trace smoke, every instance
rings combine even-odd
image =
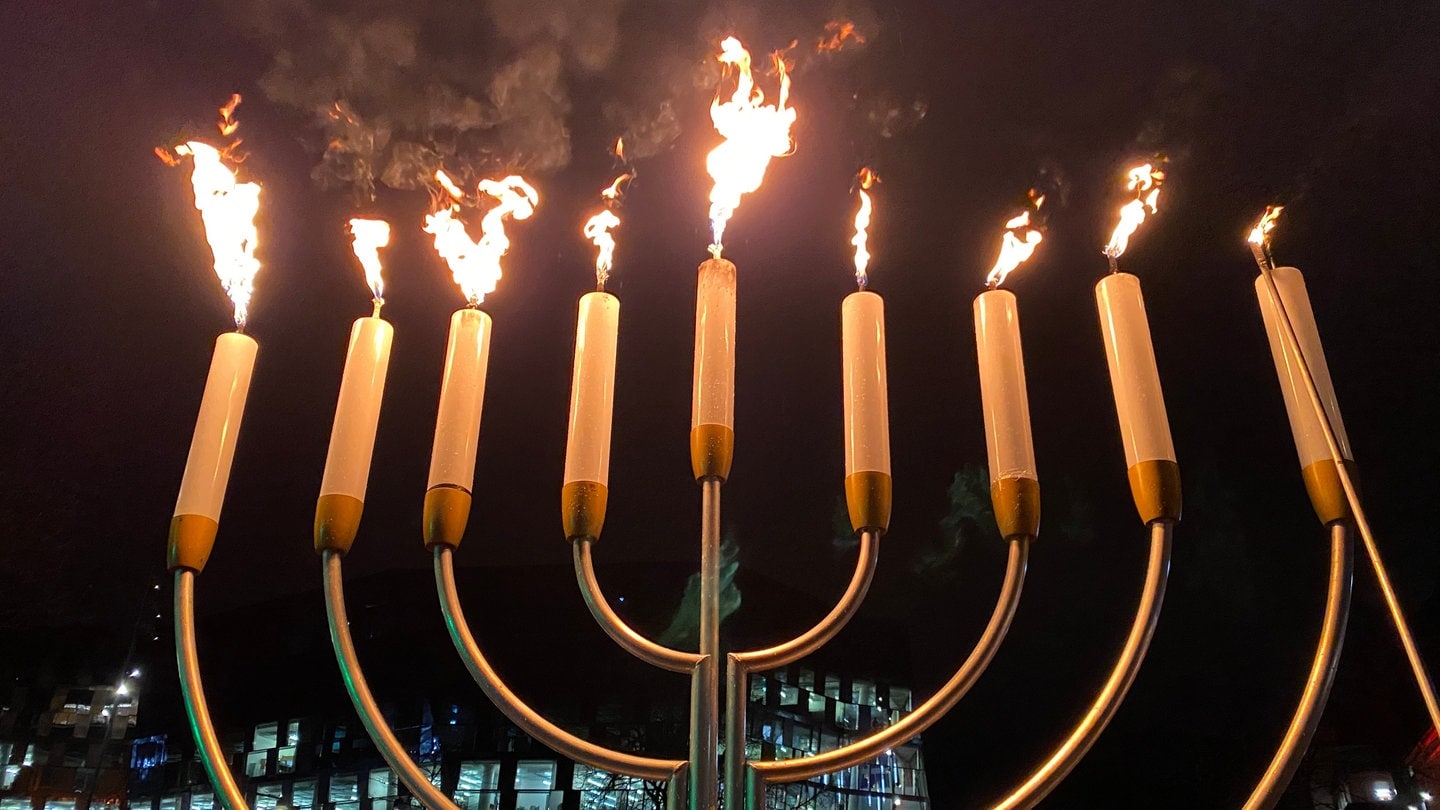
[[[268,100],[307,114],[322,135],[321,158],[311,174],[324,187],[350,188],[361,201],[373,197],[375,182],[402,189],[424,186],[440,164],[464,179],[501,171],[549,172],[566,166],[571,158],[571,138],[567,120],[572,108],[567,74],[603,71],[615,57],[623,0],[490,0],[486,3],[424,4],[375,0],[348,4],[325,0],[244,0],[228,8],[244,30],[274,54],[270,66],[258,83]]]

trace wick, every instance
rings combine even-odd
[[[1119,274],[1118,257],[1107,253],[1106,255],[1108,260],[1111,274]]]
[[[246,324],[244,320],[236,320],[236,333],[241,335],[245,334],[245,328]]]
[[[603,276],[597,276],[596,291],[599,292],[605,292],[605,288],[606,280]]]
[[[708,249],[714,259],[718,260],[722,258],[723,245],[717,242],[708,246]]]
[[[1274,267],[1273,259],[1270,254],[1268,249],[1268,245],[1251,243],[1251,252],[1262,274],[1273,271]]]
[[[986,287],[987,291],[993,291],[998,289],[999,284],[999,280],[991,280],[987,282]]]
[[[473,298],[470,298],[467,303],[467,308],[474,310],[478,310],[479,301]]]
[[[372,299],[373,307],[372,317],[378,318],[380,316],[381,310],[384,304],[384,298],[377,296]]]
[[[866,291],[868,288],[868,276],[860,276],[856,278],[859,291]]]

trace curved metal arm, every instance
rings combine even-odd
[[[1159,617],[1168,575],[1173,522],[1161,520],[1151,523],[1150,554],[1144,586],[1134,622],[1121,652],[1110,675],[1089,709],[1071,733],[1050,758],[1035,770],[1019,788],[995,805],[995,810],[1034,807],[1062,781],[1088,752],[1119,708],[1143,661]]]
[[[175,572],[174,589],[174,615],[177,646],[176,651],[183,699],[203,766],[222,802],[228,810],[247,810],[247,805],[231,771],[211,721],[200,675],[194,621],[194,570],[179,567]]]
[[[349,630],[344,600],[341,554],[327,549],[322,555],[324,587],[330,634],[343,679],[354,706],[369,736],[397,776],[429,810],[457,810],[457,806],[438,788],[410,757],[385,720],[369,689],[358,661]]]
[[[745,779],[745,739],[748,675],[753,671],[784,666],[811,654],[833,639],[859,609],[872,582],[878,559],[878,537],[871,531],[860,532],[860,543],[854,573],[847,588],[831,611],[809,630],[787,642],[765,649],[729,654],[726,676],[725,761],[725,781],[727,785],[741,786]],[[725,806],[728,810],[739,810],[743,805],[743,796],[738,788],[726,791]]]
[[[767,783],[793,782],[807,779],[862,763],[877,756],[887,749],[911,739],[932,725],[950,710],[979,678],[995,654],[1008,629],[1017,607],[1027,567],[1029,539],[1019,538],[1010,541],[1006,571],[999,597],[990,621],[972,652],[956,673],[937,693],[899,721],[871,735],[834,750],[811,757],[790,760],[755,762],[750,764],[757,779]]]
[[[1273,808],[1292,779],[1317,727],[1332,685],[1340,657],[1348,618],[1352,580],[1352,543],[1344,523],[1331,525],[1331,550],[1330,577],[1322,630],[1308,678],[1299,704],[1284,737],[1267,770],[1244,806],[1245,810],[1266,810]]]
[[[649,758],[611,750],[582,739],[562,729],[533,710],[505,685],[478,647],[470,631],[459,602],[455,585],[451,548],[437,545],[434,550],[434,570],[441,608],[454,645],[478,685],[499,710],[525,732],[558,753],[576,761],[619,774],[650,780],[672,780],[677,771],[688,767],[684,761]]]
[[[654,642],[629,626],[610,606],[604,597],[593,567],[592,544],[589,539],[580,539],[573,542],[573,558],[577,580],[583,597],[592,614],[605,632],[623,649],[650,665],[673,672],[690,673],[702,659],[701,654],[675,650]]]

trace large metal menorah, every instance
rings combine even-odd
[[[934,695],[893,724],[817,756],[779,761],[746,761],[746,686],[751,673],[785,666],[812,654],[832,639],[856,613],[871,583],[890,512],[889,472],[853,471],[846,478],[846,500],[859,542],[853,577],[830,613],[808,631],[770,648],[728,653],[724,662],[725,711],[720,710],[719,586],[721,493],[734,451],[733,428],[700,420],[698,405],[690,445],[695,476],[701,490],[701,546],[699,651],[670,650],[637,632],[610,608],[593,569],[592,552],[602,524],[607,493],[603,485],[568,481],[562,494],[564,523],[579,588],[596,621],[621,648],[657,668],[691,675],[689,752],[686,761],[657,758],[605,748],[569,733],[528,706],[495,672],[471,634],[455,584],[453,560],[468,518],[469,498],[435,487],[425,496],[425,542],[432,554],[439,606],[456,649],[482,691],[520,729],[560,754],[599,769],[637,778],[666,781],[668,809],[716,810],[723,781],[725,810],[763,810],[767,785],[807,780],[859,764],[922,733],[950,710],[982,676],[1003,640],[1018,606],[1029,554],[1039,526],[1039,485],[1033,476],[999,474],[996,438],[1017,415],[1013,410],[986,411],[994,510],[1009,552],[997,604],[981,636],[956,672]],[[1330,575],[1321,633],[1303,693],[1286,733],[1245,808],[1271,808],[1289,782],[1314,732],[1336,671],[1349,608],[1353,526],[1365,527],[1348,469],[1349,451],[1337,434],[1327,371],[1321,391],[1313,367],[1324,360],[1299,271],[1262,262],[1256,285],[1296,437],[1330,453],[1305,467],[1305,482],[1318,515],[1331,535]],[[1130,632],[1087,711],[1049,757],[993,806],[1000,808],[1032,807],[1053,790],[1089,751],[1121,705],[1143,661],[1159,616],[1168,574],[1173,531],[1180,515],[1179,472],[1174,460],[1142,460],[1129,466],[1132,495],[1149,536],[1149,558]],[[415,763],[384,720],[371,693],[350,638],[343,594],[342,560],[358,527],[359,511],[347,512],[322,494],[315,528],[332,640],[348,693],[369,735],[398,777],[428,808],[456,808]],[[199,674],[193,614],[194,580],[206,560],[214,534],[198,539],[193,523],[178,515],[171,536],[178,662],[183,693],[204,766],[227,808],[246,807],[211,723]],[[1140,293],[1133,276],[1115,273],[1096,287],[1123,433],[1128,419],[1121,390],[1129,376],[1154,373],[1146,323],[1141,331],[1122,327],[1120,296]],[[1018,345],[986,349],[987,319],[999,312],[1014,320],[1014,295],[993,289],[976,300],[977,337],[986,407],[1025,394]],[[717,257],[701,265],[697,331],[697,402],[706,372],[700,368],[709,334],[705,289],[721,284],[720,307],[733,330],[734,265]],[[850,336],[847,331],[846,430],[855,430],[853,406],[874,383],[849,367]],[[878,296],[862,290],[845,301],[846,330],[855,309],[880,306]],[[882,317],[877,370],[880,396],[884,386]],[[1434,703],[1427,679],[1419,678],[1428,706]],[[1382,572],[1382,587],[1393,608],[1393,594]],[[722,780],[719,740],[725,740]],[[1414,644],[1401,624],[1408,653]]]

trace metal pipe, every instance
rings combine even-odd
[[[680,763],[673,772],[667,784],[665,800],[665,810],[687,810],[688,790],[688,763]]]
[[[1034,771],[1021,786],[995,805],[995,810],[1035,807],[1072,771],[1093,745],[1115,714],[1139,671],[1159,617],[1168,575],[1173,523],[1164,519],[1151,522],[1151,543],[1145,583],[1132,627],[1110,675],[1084,716],[1054,754]]]
[[[702,511],[699,634],[700,662],[696,665],[693,676],[690,745],[690,786],[691,810],[717,810],[718,775],[717,750],[718,745],[719,601],[720,537],[720,478],[712,476],[702,480]]]
[[[1245,804],[1245,810],[1268,810],[1274,807],[1289,784],[1307,749],[1319,722],[1334,680],[1343,644],[1349,611],[1352,582],[1353,544],[1344,524],[1336,523],[1331,526],[1331,550],[1330,577],[1324,617],[1319,641],[1301,699],[1285,735],[1268,768]]]
[[[879,537],[871,532],[862,530],[854,573],[847,588],[831,611],[809,630],[789,641],[766,649],[729,654],[727,658],[725,716],[725,806],[726,810],[741,810],[744,798],[740,789],[745,780],[746,722],[748,694],[748,677],[751,672],[772,669],[787,665],[812,654],[834,638],[859,609],[872,582],[878,559]]]
[[[416,797],[430,810],[457,810],[457,806],[439,789],[411,758],[385,720],[369,689],[355,651],[348,625],[344,600],[341,555],[334,550],[324,550],[322,554],[323,579],[330,634],[343,679],[354,706],[369,736],[391,768]]]
[[[885,750],[914,738],[946,714],[976,682],[994,656],[1007,632],[1018,605],[1028,560],[1029,539],[1018,537],[1010,541],[1005,575],[992,617],[971,653],[955,674],[937,693],[899,721],[868,736],[837,749],[806,758],[775,761],[752,762],[749,766],[757,780],[766,783],[777,783],[801,781],[863,763],[879,755]]]
[[[562,729],[539,714],[526,704],[504,683],[485,657],[472,636],[459,601],[454,579],[452,549],[438,544],[434,549],[434,569],[441,610],[455,647],[473,678],[493,704],[524,732],[558,753],[571,759],[603,770],[648,780],[668,780],[684,762],[651,758],[611,750],[580,738]]]
[[[1282,336],[1287,350],[1295,360],[1307,394],[1315,411],[1339,479],[1351,509],[1355,523],[1383,596],[1394,627],[1405,652],[1415,680],[1430,717],[1432,728],[1440,734],[1440,701],[1393,588],[1354,483],[1344,461],[1333,426],[1316,387],[1309,363],[1300,347],[1299,340],[1273,277],[1273,270],[1267,252],[1257,252],[1257,260],[1270,295],[1275,304]]]
[[[601,589],[593,567],[591,539],[573,540],[573,558],[577,580],[584,600],[602,629],[623,649],[650,665],[675,672],[691,673],[702,658],[700,654],[674,650],[654,642],[629,626],[608,604]]]
[[[186,568],[176,568],[174,583],[174,618],[177,643],[176,652],[183,699],[202,764],[223,805],[229,810],[247,810],[245,799],[236,782],[220,744],[210,716],[200,674],[194,620],[194,580],[196,571]]]

